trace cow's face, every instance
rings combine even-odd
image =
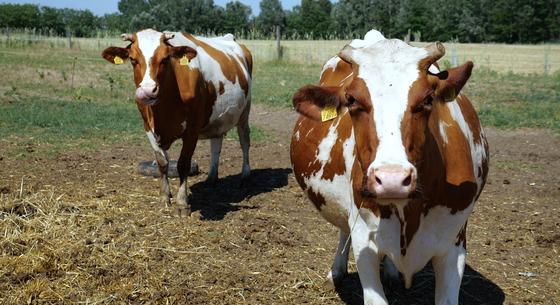
[[[294,105],[299,112],[312,118],[320,118],[320,112],[326,106],[347,107],[352,119],[358,157],[364,174],[363,193],[368,196],[375,197],[380,204],[405,203],[417,193],[417,166],[422,160],[427,127],[433,104],[453,100],[470,75],[472,63],[444,72],[433,74],[428,71],[432,64],[444,55],[444,48],[439,42],[424,49],[413,47],[399,40],[383,40],[369,47],[357,49],[347,46],[338,54],[341,58],[351,64],[353,69],[353,80],[346,88],[309,86],[301,89],[294,97]]]
[[[111,63],[118,64],[122,64],[124,60],[129,59],[133,69],[136,88],[136,100],[141,103],[148,105],[154,105],[158,100],[158,96],[161,78],[165,72],[165,68],[171,56],[180,57],[186,55],[191,59],[196,55],[196,51],[188,47],[172,47],[166,44],[167,36],[160,32],[149,29],[132,34],[123,34],[122,39],[132,42],[126,48],[114,47],[109,47],[103,51],[102,56]]]

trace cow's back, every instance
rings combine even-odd
[[[205,103],[211,103],[212,109],[207,125],[200,132],[200,138],[207,138],[220,137],[237,124],[241,118],[246,118],[249,112],[252,70],[252,56],[248,49],[234,40],[232,35],[227,35],[222,37],[208,38],[196,36],[186,33],[178,33],[173,40],[173,45],[185,45],[196,49],[197,55],[189,65],[191,69],[198,69],[202,75],[204,88],[197,90],[204,90],[208,91]]]

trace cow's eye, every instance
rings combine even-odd
[[[356,99],[351,95],[347,94],[346,97],[346,107],[347,107],[351,110],[357,103]]]
[[[133,65],[137,65],[138,63],[138,61],[134,59],[130,59],[131,64]]]
[[[432,95],[428,95],[430,96],[427,96],[424,102],[425,105],[427,106],[431,106],[433,102],[433,98]]]
[[[432,95],[428,95],[423,101],[415,106],[412,111],[413,113],[417,113],[425,111],[430,111],[432,108],[433,99]]]

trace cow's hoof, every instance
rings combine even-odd
[[[171,197],[167,195],[162,195],[161,197],[160,195],[160,200],[161,204],[165,206],[165,207],[169,207],[171,204]]]
[[[338,274],[333,275],[332,271],[329,271],[329,272],[326,279],[322,285],[325,290],[335,290],[337,286],[341,284],[347,274],[346,273]]]
[[[192,212],[190,206],[186,204],[177,204],[176,210],[178,218],[179,217],[188,217],[190,216]]]
[[[209,175],[207,179],[205,180],[205,184],[210,185],[208,186],[213,186],[217,184],[218,179],[217,175]]]

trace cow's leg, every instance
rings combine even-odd
[[[177,209],[179,216],[184,215],[190,215],[191,211],[187,201],[188,197],[188,183],[187,178],[190,167],[193,154],[197,143],[198,137],[198,132],[194,132],[190,133],[186,133],[183,137],[183,143],[179,159],[178,158],[177,168],[180,180],[180,186],[177,195]]]
[[[432,263],[434,270],[436,283],[435,292],[435,305],[457,305],[462,277],[464,271],[466,255],[466,251],[462,243],[458,245],[453,244],[446,254],[432,259]]]
[[[160,147],[155,135],[152,131],[148,131],[147,136],[154,151],[156,160],[157,161],[161,176],[160,181],[161,185],[160,192],[160,201],[167,206],[170,202],[172,196],[168,180],[168,172],[169,160],[167,152]]]
[[[364,221],[355,218],[351,215],[350,220],[356,219],[354,228],[351,232],[351,238],[353,251],[356,262],[360,281],[363,289],[364,305],[389,305],[385,297],[381,281],[380,268],[380,258],[376,247],[370,239],[370,231]],[[351,223],[349,227],[353,227]]]
[[[397,282],[399,279],[399,272],[394,264],[391,259],[387,256],[385,256],[383,260],[383,267],[384,265],[383,274],[384,278],[390,282],[388,283]]]
[[[211,156],[209,173],[206,181],[210,183],[215,183],[218,178],[219,159],[220,157],[222,147],[223,137],[222,135],[221,137],[215,138],[210,139],[211,143]]]
[[[349,235],[340,229],[338,248],[337,247],[334,261],[332,265],[331,269],[328,274],[327,279],[328,283],[334,287],[346,276],[348,272],[347,270],[350,244],[349,239]]]
[[[237,126],[237,131],[243,156],[243,160],[241,176],[243,180],[249,176],[250,172],[249,155],[250,141],[250,137],[249,116],[250,106],[247,106],[244,112],[241,116],[240,120]]]

